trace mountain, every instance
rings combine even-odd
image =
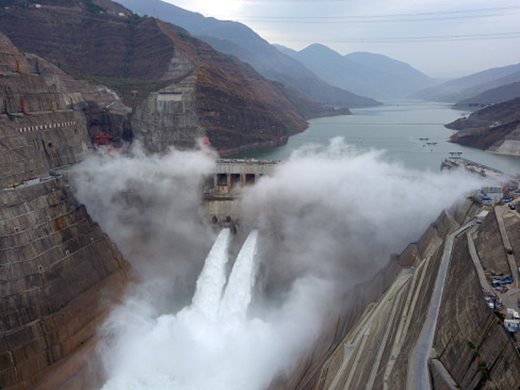
[[[468,99],[494,88],[520,81],[520,63],[503,67],[493,68],[463,77],[448,81],[440,85],[417,92],[414,97],[426,100],[435,101],[456,103],[462,100]]]
[[[211,46],[193,37],[184,30],[153,18],[139,17],[121,6],[108,0],[41,0],[38,7],[22,5],[13,0],[11,6],[0,10],[0,32],[4,33],[22,50],[35,53],[56,65],[74,77],[106,85],[115,90],[125,104],[131,108],[131,132],[152,152],[164,151],[168,146],[192,147],[198,137],[207,136],[214,147],[225,155],[241,150],[275,145],[286,142],[288,136],[305,129],[307,117],[349,112],[326,108],[283,86],[265,79],[248,65],[214,50]],[[110,130],[110,123],[106,123],[105,131]]]
[[[221,52],[234,56],[254,67],[260,74],[269,79],[280,82],[304,94],[311,99],[325,104],[354,107],[379,105],[377,101],[350,92],[328,84],[300,63],[289,56],[280,52],[248,27],[238,22],[226,21],[221,21],[214,18],[207,18],[200,14],[188,11],[160,0],[117,0],[122,4],[140,15],[151,15],[184,28],[193,35],[205,41]]]
[[[344,56],[322,44],[313,44],[298,52],[281,46],[277,46],[278,50],[293,57],[330,84],[335,85],[362,95],[372,96],[378,99],[391,99],[404,98],[421,89],[434,85],[436,81],[409,65],[383,55],[364,52],[352,53]]]
[[[516,82],[514,83],[508,84],[485,91],[471,98],[462,100],[455,105],[454,108],[459,109],[477,109],[485,107],[485,106],[499,103],[519,97],[520,97],[520,82]]]
[[[520,156],[520,98],[510,100],[483,108],[473,113],[467,117],[461,118],[451,123],[446,125],[446,127],[458,131],[449,139],[453,142],[468,146],[491,151],[495,153]]]

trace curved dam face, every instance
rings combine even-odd
[[[311,388],[320,389],[367,388],[396,388],[495,387],[512,388],[520,379],[517,374],[520,361],[516,349],[517,342],[509,337],[507,325],[517,320],[510,316],[517,305],[514,289],[507,297],[491,288],[491,274],[517,276],[516,260],[507,260],[503,255],[520,237],[516,228],[520,220],[513,211],[508,211],[509,233],[493,220],[503,213],[502,209],[495,211],[482,223],[482,215],[488,214],[490,208],[476,203],[466,202],[442,213],[417,242],[410,244],[400,255],[395,257],[373,278],[353,288],[337,301],[337,307],[330,311],[330,325],[326,325],[309,358],[303,358],[289,377],[280,377],[271,383],[271,388]],[[240,161],[222,162],[213,179],[213,193],[217,196],[207,196],[206,200],[217,204],[208,206],[206,210],[213,211],[221,223],[224,212],[235,216],[231,220],[238,221],[239,203],[231,196],[237,193],[234,184],[242,181],[232,178],[232,171],[247,170],[248,165]],[[506,303],[494,314],[488,303],[503,299]],[[237,207],[222,208],[223,199]],[[487,245],[478,237],[484,237],[496,244]],[[494,263],[488,260],[491,252],[496,259]],[[438,297],[434,304],[432,297],[435,293]],[[256,170],[249,168],[253,177]],[[433,313],[431,307],[439,307]]]

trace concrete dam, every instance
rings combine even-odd
[[[240,219],[240,190],[245,187],[253,185],[264,176],[272,175],[278,161],[257,160],[221,159],[216,161],[216,166],[214,174],[206,178],[203,187],[203,206],[204,212],[214,224],[231,223],[238,223]]]

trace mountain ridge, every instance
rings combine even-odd
[[[399,61],[384,55],[366,52],[356,52],[343,55],[325,45],[318,43],[314,43],[299,51],[292,50],[278,45],[277,49],[298,60],[329,83],[352,91],[358,94],[373,96],[378,99],[393,99],[404,98],[415,92],[428,86],[434,85],[436,81],[405,62]]]
[[[413,96],[420,99],[443,102],[450,102],[455,103],[459,101],[473,97],[487,90],[495,88],[518,81],[520,81],[520,63],[501,67],[497,67],[485,70],[462,77],[448,81],[440,85],[425,89],[414,94]]]
[[[34,53],[54,63],[73,76],[106,85],[118,92],[125,104],[132,108],[131,126],[136,138],[140,139],[151,152],[162,152],[172,145],[183,148],[194,147],[197,137],[208,136],[214,147],[224,155],[245,149],[277,145],[286,142],[289,135],[302,131],[307,127],[306,118],[323,115],[348,114],[348,110],[337,110],[320,106],[297,93],[265,79],[250,66],[216,51],[209,45],[193,37],[183,29],[155,19],[136,16],[118,4],[107,1],[77,0],[73,2],[63,2],[59,0],[42,0],[39,8],[27,8],[14,6],[0,10],[0,31],[6,33],[16,45],[26,51]]]
[[[482,108],[488,105],[500,103],[520,97],[520,81],[490,89],[470,98],[459,101],[454,107],[456,109],[468,109],[472,110]]]
[[[233,55],[243,61],[248,63],[266,78],[282,83],[302,93],[311,99],[324,104],[340,106],[355,107],[375,106],[381,104],[375,100],[364,96],[359,96],[347,90],[328,84],[300,63],[292,58],[280,52],[246,25],[231,21],[223,21],[213,18],[208,18],[198,13],[185,10],[172,4],[157,0],[144,1],[140,0],[117,0],[121,3],[139,14],[155,14],[167,22],[183,27],[195,36],[213,45],[215,49],[227,54]]]

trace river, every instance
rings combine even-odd
[[[343,137],[347,143],[361,150],[376,149],[385,151],[385,159],[400,162],[411,168],[423,170],[439,170],[442,160],[449,156],[449,152],[463,152],[462,157],[511,173],[520,173],[520,157],[498,155],[472,148],[461,146],[447,141],[454,132],[443,126],[466,113],[452,109],[446,104],[423,102],[400,102],[398,103],[389,103],[379,107],[359,109],[352,109],[353,115],[321,118],[309,121],[309,128],[304,132],[291,137],[286,145],[253,152],[244,153],[236,157],[281,160],[287,159],[294,150],[311,143],[325,145],[331,138]]]

